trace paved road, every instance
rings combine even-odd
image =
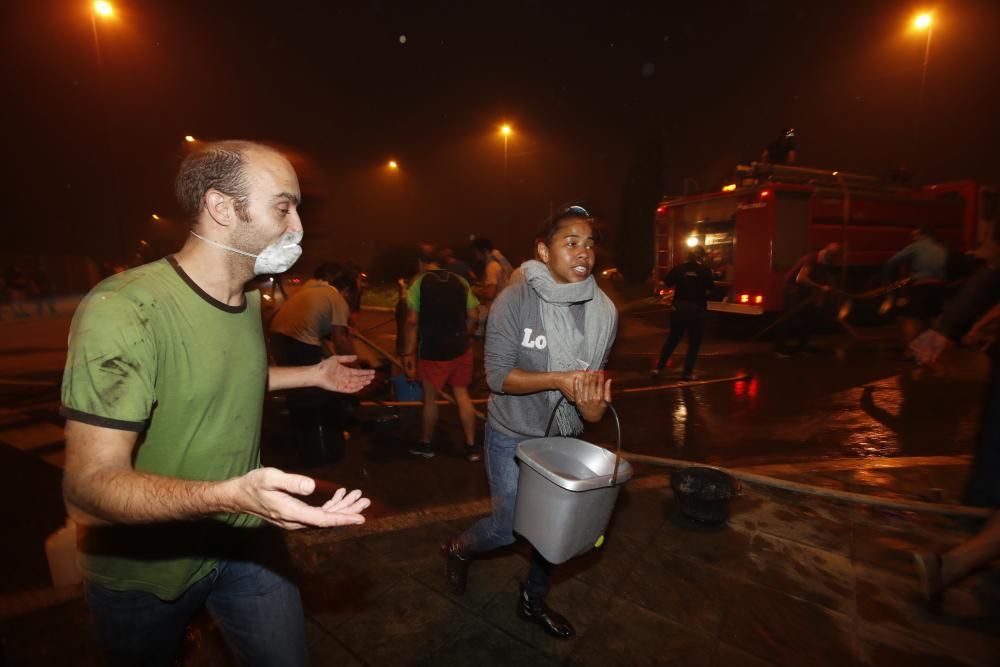
[[[976,427],[985,370],[985,357],[965,352],[946,377],[913,378],[913,365],[899,360],[886,339],[860,341],[839,333],[820,338],[825,352],[804,359],[782,360],[771,357],[765,343],[739,341],[725,335],[726,323],[716,322],[715,333],[706,341],[697,372],[706,379],[753,373],[753,379],[679,389],[620,392],[616,401],[622,417],[625,450],[724,465],[746,465],[843,458],[956,454],[969,452]],[[0,595],[47,585],[48,577],[43,548],[44,537],[60,525],[64,516],[59,490],[63,455],[61,421],[57,415],[60,379],[72,302],[63,302],[58,317],[0,322],[0,463],[9,480],[0,494],[8,536]],[[487,498],[487,488],[480,464],[468,464],[461,455],[458,422],[451,408],[443,408],[438,457],[418,460],[406,453],[407,440],[416,434],[419,416],[415,408],[400,408],[400,427],[391,433],[371,433],[362,425],[354,430],[343,462],[309,470],[326,487],[340,485],[363,488],[375,502],[370,514],[379,516]],[[662,312],[624,318],[610,367],[618,389],[652,388],[647,370],[664,334],[666,319]],[[270,399],[265,425],[264,458],[268,464],[297,468],[297,454],[284,445],[286,431],[281,399]],[[379,345],[393,350],[393,326],[387,313],[365,312],[359,326]],[[614,434],[608,422],[588,432],[589,439],[610,444]],[[477,392],[486,395],[480,378]],[[669,377],[655,382],[673,384]],[[362,422],[371,414],[361,411]]]

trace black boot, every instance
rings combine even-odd
[[[449,589],[453,594],[458,595],[463,594],[466,588],[468,568],[470,563],[469,556],[461,553],[458,545],[454,540],[450,540],[442,546],[442,551],[445,555],[447,560],[446,571],[446,576]]]
[[[570,639],[576,634],[573,627],[565,617],[547,607],[542,598],[535,598],[528,596],[522,585],[520,594],[517,613],[520,618],[527,621],[532,621],[540,626],[550,635],[558,639]]]

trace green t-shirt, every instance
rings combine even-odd
[[[62,416],[72,420],[140,433],[133,457],[135,470],[182,479],[212,481],[236,477],[258,467],[261,417],[267,378],[267,361],[261,322],[259,292],[248,292],[242,306],[227,306],[204,293],[170,257],[106,279],[92,290],[75,313],[69,337],[69,352],[62,387]],[[179,597],[188,587],[210,571],[244,529],[261,523],[250,515],[218,515],[208,520],[136,526],[122,525],[87,529],[81,540],[81,567],[88,578],[113,590],[143,590],[167,600]]]

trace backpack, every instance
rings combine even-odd
[[[420,310],[418,318],[419,344],[419,358],[428,360],[439,361],[454,359],[462,355],[468,349],[467,313],[467,285],[457,274],[444,270],[434,270],[424,273],[420,286]]]

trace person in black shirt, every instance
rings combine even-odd
[[[662,347],[657,364],[651,372],[654,376],[658,376],[686,331],[688,335],[688,346],[682,379],[686,381],[694,379],[694,368],[703,335],[704,321],[708,296],[714,287],[713,274],[704,264],[705,252],[703,247],[697,246],[689,253],[687,261],[674,267],[664,278],[665,286],[674,288],[674,311],[671,317],[670,333]]]
[[[774,350],[777,355],[787,357],[795,353],[807,351],[809,339],[816,324],[825,295],[833,290],[833,264],[840,251],[840,244],[830,243],[820,250],[801,257],[786,275],[784,294],[784,311],[778,324],[774,341]],[[787,341],[793,337],[798,339],[798,344],[794,349],[788,346]]]
[[[760,161],[765,163],[774,164],[794,164],[797,159],[798,142],[794,128],[784,128],[779,136],[769,144],[762,153]]]

